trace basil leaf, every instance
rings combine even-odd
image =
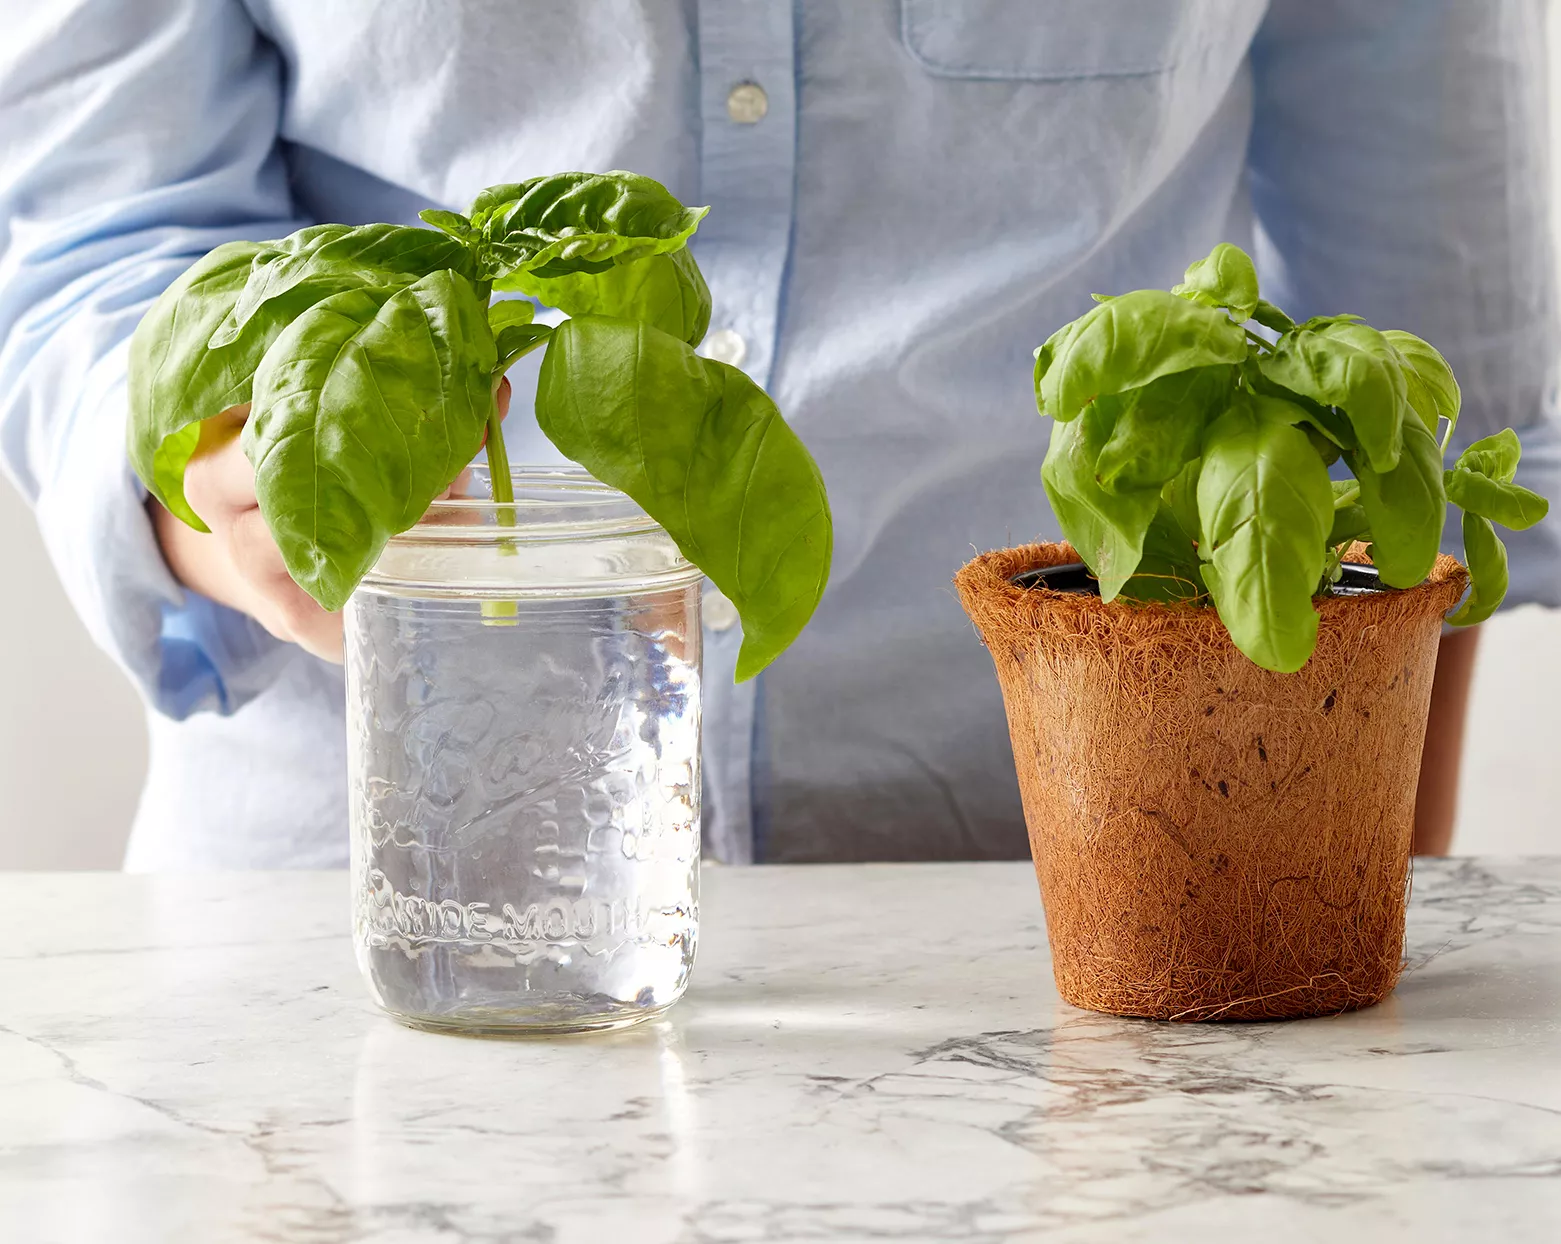
[[[1349,504],[1335,509],[1332,524],[1326,542],[1330,548],[1370,538],[1370,520],[1364,508],[1358,504]]]
[[[1202,465],[1200,456],[1187,462],[1178,474],[1161,489],[1161,498],[1194,548],[1201,537],[1201,524],[1197,507],[1197,487]]]
[[[1128,392],[1098,399],[1112,421],[1113,432],[1100,452],[1096,467],[1097,479],[1109,491],[1158,488],[1173,478],[1189,460],[1198,456],[1204,428],[1211,417],[1228,408],[1235,385],[1235,370],[1229,366],[1214,366],[1174,373]]]
[[[615,264],[601,273],[578,272],[550,278],[524,271],[517,274],[512,286],[571,316],[603,316],[646,323],[695,347],[703,340],[711,315],[711,295],[690,251],[686,247],[669,253],[649,256],[624,264]]]
[[[1298,409],[1298,415],[1292,422],[1303,422],[1335,447],[1335,451],[1324,451],[1319,445],[1319,451],[1330,465],[1338,456],[1337,450],[1352,450],[1358,448],[1358,442],[1347,418],[1336,408],[1321,404],[1275,382],[1266,375],[1255,358],[1250,358],[1242,367],[1242,374],[1255,396],[1281,399]]]
[[[1506,550],[1490,521],[1483,516],[1465,511],[1461,520],[1465,559],[1470,575],[1470,590],[1461,607],[1446,620],[1453,626],[1474,625],[1487,619],[1496,611],[1506,594],[1509,582],[1508,560]]]
[[[1548,512],[1548,500],[1513,482],[1521,455],[1521,447],[1516,433],[1509,428],[1471,444],[1444,477],[1448,496],[1468,514],[1472,513],[1512,529],[1522,530],[1542,520]]]
[[[1048,410],[1043,400],[1043,382],[1055,359],[1057,351],[1063,342],[1074,330],[1079,321],[1071,321],[1057,330],[1040,346],[1034,352],[1033,384],[1038,412],[1044,416],[1054,414],[1054,411]]]
[[[1216,244],[1207,257],[1186,268],[1184,282],[1173,287],[1171,293],[1208,306],[1229,309],[1236,321],[1245,321],[1253,317],[1259,301],[1258,279],[1252,260],[1243,250],[1229,243]]]
[[[602,272],[613,264],[682,249],[709,208],[686,208],[657,181],[633,173],[614,171],[603,174],[561,173],[488,188],[476,197],[467,215],[480,237],[478,275],[500,289],[518,289],[520,274],[530,270],[545,278],[580,272]]]
[[[1333,520],[1333,492],[1324,466],[1302,432],[1283,422],[1261,417],[1242,402],[1220,417],[1207,431],[1198,488],[1198,506],[1203,525],[1200,547],[1205,585],[1236,646],[1260,667],[1290,673],[1304,665],[1315,645],[1319,619],[1311,600],[1319,585],[1327,554],[1325,539]]]
[[[495,340],[497,359],[496,372],[507,371],[518,359],[539,346],[551,333],[552,327],[533,323],[535,308],[531,302],[517,299],[497,302],[488,307],[488,323]]]
[[[1460,388],[1450,367],[1443,356],[1430,344],[1411,334],[1400,330],[1385,330],[1381,335],[1396,349],[1406,380],[1406,393],[1409,403],[1434,435],[1438,431],[1439,419],[1447,419],[1451,429],[1456,427],[1461,405]]]
[[[155,301],[134,330],[129,348],[127,450],[131,464],[152,494],[166,509],[202,533],[209,528],[189,506],[183,492],[184,471],[199,442],[199,422],[249,399],[250,376],[269,342],[251,341],[223,349],[208,349],[208,339],[224,321],[243,290],[255,258],[266,253],[266,244],[240,241],[220,245],[192,265]]]
[[[488,307],[487,314],[490,331],[496,336],[506,328],[531,325],[535,316],[535,307],[530,301],[523,299],[514,299],[495,302]]]
[[[1205,594],[1201,565],[1192,538],[1183,529],[1169,506],[1162,501],[1146,532],[1140,560],[1134,574],[1123,587],[1120,594],[1127,599],[1167,602],[1193,601]]]
[[[1260,418],[1272,420],[1295,427],[1302,432],[1325,465],[1332,465],[1341,455],[1340,448],[1325,429],[1336,425],[1334,413],[1296,395],[1277,396],[1274,392],[1257,392],[1249,398],[1254,413]],[[1277,389],[1277,385],[1266,388]]]
[[[1521,446],[1516,434],[1510,427],[1493,435],[1474,442],[1464,450],[1455,464],[1454,469],[1464,469],[1506,483],[1511,483],[1514,479],[1521,455]]]
[[[517,361],[543,344],[552,335],[553,327],[543,324],[511,325],[499,331],[494,338],[498,360],[496,371],[501,372],[506,371]]]
[[[1113,600],[1136,570],[1141,559],[1146,532],[1159,507],[1159,493],[1156,489],[1105,491],[1096,478],[1098,456],[1111,435],[1110,416],[1097,404],[1089,404],[1079,418],[1068,422],[1054,421],[1048,451],[1042,469],[1042,481],[1062,531],[1098,580],[1103,601]]]
[[[1272,353],[1261,358],[1259,367],[1266,378],[1322,405],[1340,407],[1349,418],[1354,433],[1374,469],[1387,472],[1397,465],[1403,438],[1403,413],[1407,402],[1405,377],[1395,349],[1381,333],[1351,317],[1319,317],[1278,338]]]
[[[1159,290],[1137,290],[1098,305],[1075,322],[1065,336],[1052,335],[1053,352],[1043,372],[1037,357],[1037,397],[1039,409],[1062,421],[1073,420],[1093,400],[1145,385],[1161,376],[1209,365],[1241,362],[1249,349],[1244,330],[1224,313]]]
[[[400,288],[366,287],[331,296],[300,314],[273,343],[255,373],[253,406],[243,434],[243,447],[255,468],[258,503],[292,577],[328,611],[341,608],[391,536],[412,526],[479,448],[491,405],[495,349],[484,308],[470,281],[444,269]]]
[[[1294,320],[1274,304],[1259,297],[1250,318],[1262,325],[1280,334],[1294,328]]]
[[[794,640],[815,611],[827,583],[832,551],[832,526],[824,484],[816,464],[767,395],[740,370],[699,356],[688,344],[647,324],[599,317],[570,318],[554,331],[541,367],[536,406],[539,425],[555,446],[599,479],[629,495],[668,532],[687,558],[705,572],[738,609],[744,633],[736,671],[739,682],[755,676]]]
[[[1385,585],[1404,589],[1421,583],[1434,567],[1447,511],[1440,448],[1433,435],[1417,419],[1404,423],[1403,450],[1396,468],[1380,473],[1357,454],[1346,459],[1360,486],[1360,503],[1366,514],[1372,536],[1372,558]]]
[[[1331,481],[1334,497],[1334,508],[1333,523],[1327,538],[1327,545],[1331,548],[1366,538],[1369,530],[1369,522],[1364,509],[1359,502],[1361,490],[1359,480],[1353,479]]]
[[[230,315],[212,336],[209,344],[215,349],[235,341],[259,308],[308,281],[315,288],[315,301],[332,294],[368,285],[380,287],[412,282],[432,272],[447,268],[470,277],[474,271],[468,249],[439,231],[388,224],[374,224],[361,226],[327,225],[309,227],[268,245],[267,252],[256,260],[252,274]]]
[[[1445,473],[1446,497],[1467,513],[1474,513],[1512,530],[1524,530],[1541,521],[1548,514],[1548,501],[1525,487],[1495,479],[1460,467]]]
[[[465,244],[469,243],[474,236],[474,229],[468,218],[458,213],[436,209],[429,209],[419,212],[419,218],[428,224]]]

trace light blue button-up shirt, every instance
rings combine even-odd
[[[1550,241],[1540,0],[473,0],[415,3],[317,0],[51,0],[7,7],[0,59],[0,441],[5,467],[32,502],[56,565],[91,631],[139,683],[152,712],[152,769],[128,856],[134,868],[339,865],[347,856],[341,674],[176,585],[160,560],[123,452],[125,342],[147,303],[197,255],[227,239],[276,237],[313,221],[413,220],[423,206],[461,207],[482,186],[562,169],[634,168],[712,210],[693,244],[714,296],[713,341],[768,387],[821,464],[833,499],[837,541],[833,581],[812,627],[758,682],[734,688],[735,627],[706,635],[706,837],[727,860],[1021,855],[1025,839],[1003,713],[989,661],[956,604],[949,577],[973,551],[1057,533],[1037,477],[1047,435],[1030,398],[1031,349],[1099,291],[1168,284],[1221,238],[1256,247],[1267,294],[1297,316],[1346,309],[1429,338],[1449,356],[1465,386],[1460,444],[1510,423],[1523,430],[1525,482],[1560,497],[1561,442],[1553,416],[1557,318]],[[1561,601],[1556,519],[1512,540],[1513,601]],[[518,408],[508,423],[515,461],[555,457]]]

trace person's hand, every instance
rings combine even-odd
[[[253,468],[240,447],[240,434],[250,410],[246,403],[202,423],[198,448],[185,469],[184,488],[189,505],[210,529],[210,534],[195,531],[154,501],[149,503],[154,529],[164,557],[174,576],[187,588],[251,616],[277,638],[297,644],[314,655],[339,664],[342,659],[343,630],[340,612],[327,612],[293,581],[258,507]],[[511,388],[506,378],[496,395],[501,416],[507,412]]]

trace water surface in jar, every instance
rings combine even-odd
[[[380,1004],[400,1018],[426,1026],[492,1030],[604,1027],[635,1021],[671,1003],[684,989],[695,951],[699,837],[699,645],[697,585],[631,596],[491,602],[358,591],[347,609],[348,724],[355,933],[360,963]]]

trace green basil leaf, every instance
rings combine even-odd
[[[1334,509],[1333,524],[1326,542],[1332,548],[1355,541],[1369,538],[1369,520],[1363,507],[1359,502],[1361,488],[1358,480],[1352,479],[1331,481],[1334,497]]]
[[[498,331],[494,338],[498,360],[496,371],[506,371],[520,358],[536,349],[550,337],[553,330],[551,326],[543,324],[512,325]]]
[[[1517,435],[1510,427],[1497,433],[1474,442],[1464,450],[1454,465],[1454,469],[1466,470],[1505,483],[1511,483],[1514,479],[1521,455],[1521,446]]]
[[[1054,362],[1058,348],[1080,322],[1076,320],[1065,324],[1048,337],[1046,341],[1034,351],[1033,383],[1038,412],[1044,416],[1056,413],[1046,408],[1043,399],[1043,380]]]
[[[1287,332],[1294,327],[1294,320],[1274,304],[1263,299],[1259,298],[1252,313],[1251,318],[1261,325],[1279,333]]]
[[[1465,511],[1462,520],[1462,529],[1465,560],[1470,576],[1470,590],[1461,607],[1446,620],[1453,626],[1474,625],[1487,619],[1496,611],[1506,594],[1509,582],[1508,560],[1506,550],[1489,520],[1480,515]]]
[[[791,644],[815,611],[827,583],[832,551],[832,523],[823,481],[815,462],[764,391],[738,369],[698,356],[688,344],[646,324],[598,317],[578,317],[555,329],[542,365],[535,408],[541,429],[562,453],[637,502],[736,606],[744,628],[736,672],[739,682],[755,676]]]
[[[1160,290],[1137,290],[1099,305],[1074,322],[1069,332],[1059,340],[1055,334],[1048,344],[1055,342],[1049,364],[1043,371],[1037,358],[1038,407],[1063,422],[1073,419],[1093,400],[1145,385],[1159,377],[1197,367],[1241,362],[1249,350],[1244,330],[1224,313]]]
[[[1252,260],[1244,251],[1232,244],[1223,242],[1216,245],[1207,257],[1186,268],[1184,282],[1173,287],[1172,293],[1211,307],[1228,308],[1236,321],[1245,321],[1253,317],[1259,301],[1258,279]]]
[[[1261,417],[1243,402],[1219,418],[1207,431],[1198,488],[1198,506],[1203,525],[1200,547],[1205,584],[1236,646],[1260,667],[1290,673],[1304,665],[1315,646],[1319,618],[1311,600],[1319,585],[1327,555],[1325,541],[1333,519],[1333,492],[1323,463],[1300,430],[1283,422]]]
[[[1261,373],[1270,380],[1324,406],[1337,406],[1345,412],[1370,463],[1379,472],[1395,468],[1402,448],[1406,384],[1397,351],[1383,335],[1367,325],[1346,317],[1319,317],[1278,338],[1272,353],[1260,359]]]
[[[711,315],[711,296],[692,254],[686,247],[669,253],[649,256],[624,264],[616,264],[599,273],[580,272],[549,278],[522,270],[513,280],[514,287],[571,316],[600,316],[644,322],[696,347],[703,340]]]
[[[1308,421],[1296,425],[1306,436],[1326,466],[1330,466],[1340,458],[1342,451],[1331,439]]]
[[[1102,600],[1112,601],[1137,569],[1141,558],[1146,532],[1159,507],[1159,492],[1155,489],[1108,492],[1096,480],[1097,458],[1112,432],[1109,414],[1092,402],[1075,421],[1055,421],[1042,471],[1042,480],[1063,534],[1099,581]]]
[[[514,299],[495,302],[488,307],[487,316],[490,330],[495,336],[506,328],[532,325],[535,315],[535,305],[528,300],[522,299]]]
[[[1122,588],[1121,595],[1126,598],[1143,601],[1178,602],[1194,601],[1205,594],[1201,563],[1192,539],[1183,529],[1169,506],[1162,502],[1146,532],[1140,560],[1134,574]]]
[[[436,209],[428,209],[419,212],[419,218],[428,224],[465,244],[473,238],[475,230],[468,218],[458,213]]]
[[[1397,465],[1391,471],[1379,472],[1360,455],[1352,455],[1346,460],[1360,484],[1360,502],[1368,519],[1372,538],[1372,558],[1384,584],[1403,589],[1420,584],[1434,568],[1446,515],[1446,503],[1440,447],[1431,432],[1417,419],[1404,423],[1402,452]]]
[[[1358,448],[1358,441],[1347,418],[1335,407],[1323,405],[1275,382],[1266,375],[1255,358],[1250,358],[1242,367],[1242,375],[1256,396],[1278,398],[1296,407],[1300,413],[1296,422],[1303,421],[1338,449],[1347,451]],[[1325,461],[1330,463],[1337,459],[1337,454],[1324,453]]]
[[[1335,509],[1331,528],[1326,540],[1329,548],[1369,538],[1370,522],[1364,507],[1358,504],[1349,504]]]
[[[1342,313],[1337,314],[1314,316],[1303,322],[1299,327],[1306,330],[1314,330],[1333,325],[1364,323],[1363,316],[1351,313]]]
[[[1203,432],[1210,419],[1228,407],[1235,387],[1235,369],[1226,365],[1191,369],[1165,376],[1137,389],[1097,400],[1106,409],[1114,430],[1098,456],[1096,478],[1108,491],[1157,489],[1175,477],[1188,461],[1198,456]]]
[[[488,307],[488,323],[495,340],[498,361],[495,371],[505,371],[516,361],[542,343],[551,333],[550,326],[534,324],[535,305],[527,300],[516,299],[496,302]]]
[[[1325,465],[1331,465],[1341,457],[1341,451],[1329,430],[1345,422],[1336,413],[1273,385],[1265,384],[1260,391],[1253,393],[1249,399],[1254,413],[1260,417],[1293,426],[1302,431]]]
[[[1461,467],[1445,473],[1444,480],[1447,498],[1467,513],[1474,513],[1512,530],[1524,530],[1541,521],[1548,514],[1548,501],[1525,487],[1491,478]]]
[[[210,338],[213,349],[234,342],[257,311],[272,300],[283,297],[305,282],[315,291],[312,301],[362,286],[384,287],[410,283],[432,272],[449,269],[469,277],[474,273],[468,249],[444,234],[433,230],[386,224],[354,226],[334,225],[312,226],[268,245],[266,253],[256,259],[251,276],[230,315]]]
[[[259,506],[293,578],[327,610],[340,609],[391,536],[412,526],[478,450],[492,403],[496,356],[485,309],[469,280],[443,269],[402,287],[354,289],[325,299],[297,316],[268,349],[255,375],[253,407],[243,435],[244,450],[254,465]]]
[[[709,208],[685,208],[663,185],[647,177],[617,170],[603,174],[561,173],[488,188],[476,197],[467,215],[481,236],[479,275],[501,289],[519,289],[519,274],[530,270],[545,278],[579,272],[605,271],[610,265],[683,248]]]
[[[1399,330],[1385,330],[1381,335],[1397,350],[1406,381],[1406,394],[1410,405],[1434,435],[1438,430],[1440,419],[1448,419],[1451,429],[1456,427],[1461,405],[1460,388],[1450,367],[1443,356],[1427,342],[1409,333]]]
[[[251,376],[268,342],[252,341],[224,349],[208,349],[207,340],[225,320],[243,290],[255,258],[267,251],[264,243],[234,242],[218,246],[191,266],[155,301],[134,330],[129,349],[127,450],[131,464],[151,493],[166,509],[200,532],[209,530],[189,506],[183,491],[184,471],[199,442],[199,422],[249,399]]]
[[[1201,525],[1197,505],[1197,488],[1202,464],[1201,457],[1188,461],[1178,474],[1161,489],[1161,499],[1168,508],[1189,542],[1195,547],[1201,538]]]

